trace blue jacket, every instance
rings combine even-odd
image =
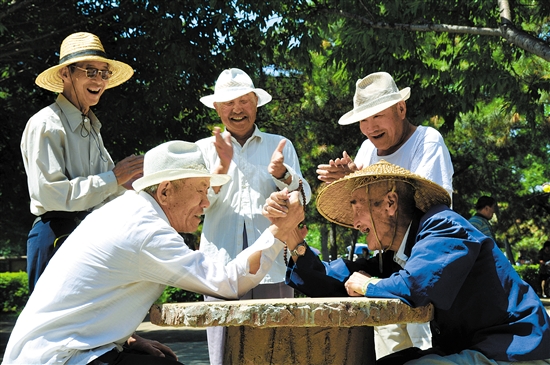
[[[384,255],[384,272],[378,274],[378,258],[351,263],[345,260],[337,260],[330,263],[323,263],[309,250],[296,264],[290,261],[287,273],[287,283],[307,295],[327,296],[329,290],[334,290],[335,296],[347,295],[343,286],[350,273],[361,269],[386,279],[368,287],[366,297],[391,298],[400,299],[413,307],[434,304],[434,319],[431,323],[433,345],[447,354],[457,353],[465,349],[477,350],[493,360],[510,361],[542,360],[550,358],[550,319],[534,290],[520,278],[493,240],[483,235],[465,219],[445,206],[436,206],[422,216],[418,224],[413,223],[405,251],[409,258],[403,270],[392,261],[393,253],[388,251]]]

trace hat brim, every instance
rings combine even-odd
[[[353,228],[353,210],[350,202],[352,192],[358,187],[369,185],[378,181],[387,180],[403,181],[412,185],[416,191],[414,196],[416,207],[422,211],[425,212],[433,206],[440,204],[450,206],[451,199],[447,191],[442,187],[435,183],[405,169],[382,160],[376,164],[367,167],[354,173],[348,175],[330,184],[320,191],[317,197],[316,202],[317,209],[321,215],[330,221],[348,228]]]
[[[47,90],[58,93],[63,91],[63,82],[59,72],[62,68],[75,63],[87,61],[95,61],[109,63],[109,68],[113,73],[108,82],[106,89],[115,87],[123,83],[132,77],[134,71],[132,67],[125,63],[99,56],[91,55],[86,55],[84,56],[72,58],[58,65],[49,68],[38,75],[35,81],[37,85]]]
[[[338,124],[343,125],[347,125],[355,123],[367,118],[388,108],[398,103],[398,102],[407,100],[410,96],[410,87],[407,87],[399,91],[401,98],[392,100],[376,105],[376,106],[359,111],[353,110],[350,111],[345,114],[339,119]]]
[[[254,91],[258,98],[257,108],[268,103],[272,100],[272,96],[264,90],[260,88],[243,88],[241,89],[234,89],[229,91],[221,92],[206,96],[200,98],[200,101],[206,106],[210,108],[215,108],[214,103],[217,102],[225,102],[230,101]]]
[[[164,181],[171,181],[188,178],[199,178],[203,177],[210,178],[210,186],[220,186],[228,183],[231,179],[230,175],[222,174],[211,174],[207,172],[203,172],[192,169],[175,169],[173,170],[169,170],[159,171],[150,175],[141,177],[133,182],[132,185],[135,191],[140,191],[146,188],[160,183]]]

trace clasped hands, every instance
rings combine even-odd
[[[318,169],[315,171],[318,175],[318,179],[327,183],[331,183],[353,172],[357,171],[361,168],[355,164],[345,150],[342,158],[331,159],[328,164],[324,164],[318,165]]]
[[[277,232],[274,236],[287,244],[287,247],[291,250],[295,249],[296,245],[304,240],[307,233],[307,227],[298,227],[299,223],[303,221],[305,217],[304,212],[304,208],[300,200],[300,196],[298,191],[289,192],[287,188],[280,191],[273,192],[267,200],[261,213],[267,218],[278,228]]]

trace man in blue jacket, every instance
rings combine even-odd
[[[303,243],[294,246],[287,273],[287,283],[308,296],[340,296],[344,295],[399,299],[414,307],[430,304],[434,305],[434,318],[431,323],[433,348],[426,350],[411,348],[380,358],[376,364],[507,364],[511,362],[527,361],[531,364],[550,364],[550,319],[533,289],[522,280],[492,240],[478,231],[464,218],[450,209],[450,198],[447,192],[438,185],[395,165],[382,161],[329,184],[317,197],[317,208],[322,215],[332,222],[367,233],[367,241],[370,250],[377,250],[383,253],[372,259],[360,259],[355,262],[336,260],[329,263],[323,262]],[[277,202],[270,202],[272,212],[277,208]]]

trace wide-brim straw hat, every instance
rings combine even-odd
[[[37,85],[45,89],[55,92],[63,92],[63,81],[59,73],[60,69],[71,64],[86,61],[95,61],[104,62],[109,64],[109,69],[112,73],[106,88],[112,88],[121,84],[128,80],[134,73],[132,67],[125,63],[108,58],[101,42],[97,36],[93,34],[84,32],[81,32],[72,34],[65,38],[61,45],[59,64],[55,66],[51,67],[39,74],[35,81]]]
[[[410,96],[410,87],[399,90],[391,75],[385,72],[378,72],[369,75],[362,79],[356,81],[356,89],[353,101],[354,103],[354,109],[348,112],[341,117],[338,122],[341,125],[348,125],[360,121],[380,112],[401,101],[407,100]]]
[[[230,181],[230,176],[225,174],[211,174],[206,167],[203,156],[198,146],[194,143],[177,140],[166,142],[148,151],[144,156],[143,177],[134,181],[132,185],[135,191],[143,190],[144,188],[158,184],[164,181],[171,181],[188,178],[205,177],[210,178],[210,186],[220,186]]]
[[[260,88],[255,88],[251,78],[243,70],[236,68],[231,68],[223,71],[218,78],[215,85],[214,94],[202,97],[200,100],[203,104],[210,108],[215,108],[214,103],[217,102],[225,102],[230,101],[249,93],[253,92],[257,95],[258,99],[257,107],[263,106],[272,100],[272,96],[264,90]]]
[[[384,160],[382,160],[377,163],[366,167],[363,169],[350,174],[326,186],[318,195],[316,201],[317,209],[321,215],[330,221],[349,228],[353,228],[353,210],[350,202],[352,192],[358,188],[364,186],[380,181],[391,180],[398,181],[402,181],[412,185],[415,190],[414,197],[417,208],[425,212],[435,205],[443,204],[450,207],[451,199],[447,191],[442,187],[435,183],[394,164],[389,163]]]

